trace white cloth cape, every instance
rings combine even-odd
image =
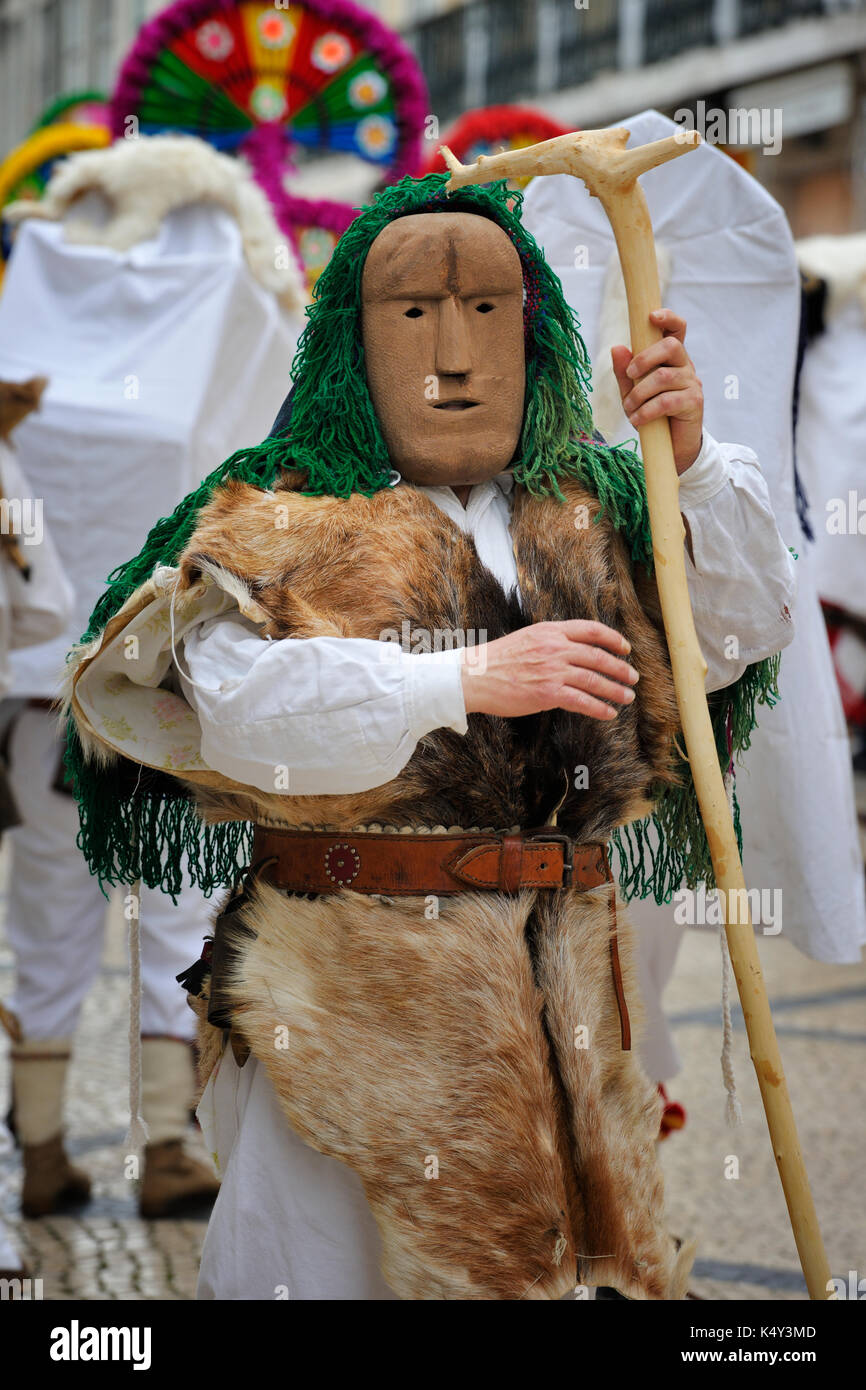
[[[853,796],[849,747],[808,549],[797,522],[793,480],[791,408],[799,313],[798,273],[791,234],[782,209],[756,181],[720,151],[706,144],[648,173],[642,180],[657,239],[670,255],[671,271],[665,302],[688,321],[686,345],[704,386],[706,428],[718,438],[736,438],[756,451],[765,475],[780,531],[799,556],[795,638],[782,659],[779,705],[765,711],[736,780],[745,836],[744,866],[749,887],[783,890],[783,935],[814,959],[837,963],[858,961],[866,933],[866,906]],[[527,190],[524,223],[542,245],[580,319],[588,349],[594,360],[611,345],[598,342],[605,277],[615,247],[607,216],[578,179],[564,175],[535,179]],[[678,127],[656,111],[647,111],[623,121],[635,146],[672,134]],[[633,436],[625,416],[619,439]]]

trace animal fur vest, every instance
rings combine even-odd
[[[609,928],[615,910],[628,1010],[638,1013],[628,927],[610,884],[588,891],[469,892],[442,898],[432,919],[424,897],[381,900],[346,889],[310,900],[259,883],[235,915],[241,927],[229,989],[235,1026],[267,1071],[289,1123],[313,1148],[342,1160],[359,1174],[382,1235],[384,1278],[404,1299],[557,1299],[579,1284],[608,1284],[635,1298],[682,1298],[690,1259],[664,1229],[662,1178],[655,1154],[660,1114],[656,1093],[631,1052],[623,1052],[609,951]],[[386,632],[486,631],[488,641],[527,623],[578,617],[599,619],[626,634],[641,678],[635,701],[608,724],[559,712],[511,720],[472,713],[465,736],[441,728],[424,737],[400,776],[363,794],[295,797],[243,787],[188,759],[178,775],[193,789],[204,818],[323,828],[537,828],[557,809],[557,825],[580,841],[606,841],[615,826],[646,813],[657,787],[669,779],[677,709],[651,580],[633,573],[627,550],[587,490],[564,483],[565,504],[515,488],[511,528],[521,596],[507,595],[478,558],[474,543],[422,493],[408,486],[343,499],[301,496],[288,473],[272,493],[233,481],[215,493],[177,567],[144,585],[76,660],[71,708],[90,756],[136,755],[95,701],[93,672],[104,661],[115,696],[129,676],[109,653],[171,594],[181,632],[185,603],[206,592],[226,594],[272,638],[330,635],[378,639]],[[157,664],[139,682],[151,695],[163,669]],[[288,1049],[273,1046],[279,1027],[289,1028]],[[138,760],[157,762],[140,742]]]

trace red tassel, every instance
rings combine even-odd
[[[664,1103],[663,1111],[660,1124],[659,1139],[664,1141],[673,1131],[681,1129],[685,1126],[687,1118],[685,1108],[678,1102],[668,1100],[666,1089],[662,1083],[658,1083],[658,1091]]]

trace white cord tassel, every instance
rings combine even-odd
[[[731,1014],[731,963],[725,928],[723,923],[719,928],[722,966],[722,991],[721,996],[723,1023],[723,1044],[721,1056],[721,1068],[727,1096],[725,1115],[727,1124],[732,1128],[743,1124],[742,1108],[737,1092],[733,1069],[732,1056],[733,1032]],[[730,771],[725,774],[724,782],[730,811],[733,819],[733,797],[734,777]]]
[[[129,1150],[140,1150],[146,1143],[148,1135],[147,1127],[140,1112],[142,1080],[141,1065],[141,1003],[142,995],[140,925],[141,879],[132,884],[131,893],[125,899],[125,915],[129,923],[129,960],[130,982],[129,1017],[129,1101],[130,1123],[125,1142]]]

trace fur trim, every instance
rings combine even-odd
[[[251,585],[217,562],[203,561],[201,565],[201,574],[208,577],[220,588],[234,598],[242,615],[252,621],[264,625],[268,620],[268,613],[252,598]]]
[[[583,894],[465,894],[441,903],[437,921],[426,921],[424,898],[385,904],[351,892],[316,899],[288,898],[261,883],[237,917],[258,936],[236,938],[235,973],[228,983],[237,1028],[267,1071],[288,1121],[305,1142],[357,1171],[383,1238],[383,1276],[403,1299],[557,1299],[580,1283],[612,1282],[633,1298],[665,1298],[677,1288],[675,1243],[661,1228],[662,1179],[655,1157],[660,1100],[632,1053],[620,1053],[608,949],[609,889]],[[590,1030],[587,1050],[574,1048],[578,1023]],[[621,938],[629,990],[628,939]],[[283,1029],[288,1045],[274,1046]]]
[[[42,200],[18,202],[4,209],[4,216],[15,222],[30,217],[62,221],[79,197],[96,190],[110,203],[111,215],[105,226],[72,216],[65,221],[66,240],[79,244],[102,245],[121,252],[156,235],[164,218],[175,209],[197,202],[215,202],[234,217],[240,230],[245,256],[252,275],[262,286],[272,292],[287,311],[302,312],[306,300],[301,274],[292,255],[284,269],[275,266],[276,252],[285,240],[275,221],[266,197],[243,164],[217,152],[204,142],[191,136],[161,135],[118,140],[109,148],[72,155],[57,166]]]
[[[823,279],[828,284],[829,298],[829,315],[834,315],[852,298],[858,299],[866,319],[866,232],[843,236],[815,236],[802,239],[795,244],[799,267],[805,274]]]
[[[200,1101],[208,1081],[225,1048],[227,1037],[226,1031],[215,1027],[208,1022],[207,1014],[209,1001],[209,975],[199,996],[188,995],[188,1002],[197,1019],[196,1038],[196,1093],[194,1098],[196,1107]]]

